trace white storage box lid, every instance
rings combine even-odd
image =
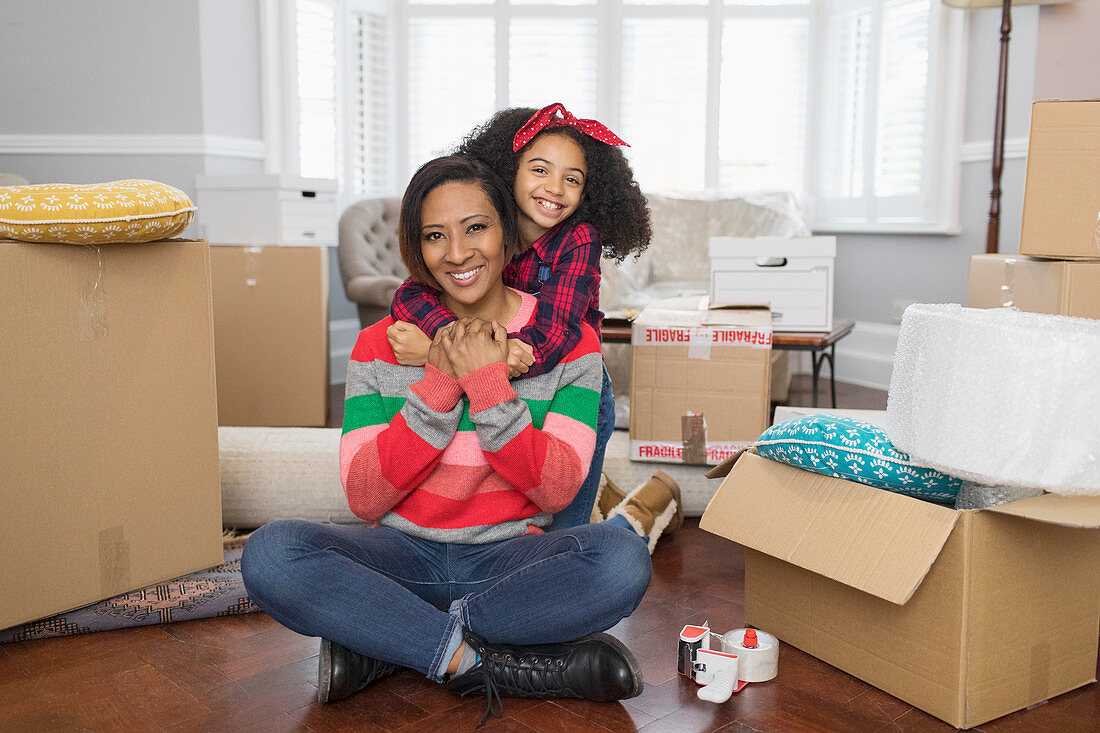
[[[196,189],[201,190],[276,190],[309,191],[328,193],[335,193],[337,187],[335,179],[309,178],[280,173],[274,174],[227,175],[196,175]]]
[[[709,254],[711,258],[774,257],[836,257],[836,236],[791,237],[769,236],[759,237],[712,237],[709,241]]]

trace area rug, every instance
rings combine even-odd
[[[246,595],[240,571],[240,559],[247,536],[226,537],[223,544],[224,560],[221,565],[137,590],[47,618],[0,630],[0,643],[13,642],[82,634],[122,628],[144,626],[211,617],[245,614],[259,610]]]

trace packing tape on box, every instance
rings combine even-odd
[[[262,257],[263,247],[255,246],[247,246],[243,248],[245,257],[244,270],[246,287],[255,287],[258,283],[261,275],[262,265]]]
[[[711,329],[704,327],[692,327],[689,333],[688,359],[708,360],[710,359],[713,336]]]
[[[705,415],[689,412],[681,417],[682,437],[682,462],[690,464],[702,464],[706,462],[707,430]]]
[[[739,660],[738,671],[738,679],[743,682],[764,682],[775,678],[778,673],[779,651],[779,640],[771,634],[760,630],[754,630],[756,638],[755,646],[746,646],[745,636],[749,629],[741,628],[732,630],[722,636],[722,652],[737,655]]]
[[[96,339],[105,337],[108,331],[104,290],[104,273],[102,252],[99,245],[88,244],[80,247],[85,259],[85,270],[80,296],[79,313],[81,334],[84,339]]]
[[[1016,268],[1015,266],[1018,261],[1016,258],[1005,258],[1004,263],[1004,267],[1001,284],[999,288],[999,302],[1002,307],[1011,307],[1015,305],[1015,296],[1014,292]]]
[[[131,557],[129,541],[126,539],[123,525],[118,525],[99,531],[98,536],[98,559],[100,582],[100,595],[106,598],[134,589],[131,579]]]

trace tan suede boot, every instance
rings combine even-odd
[[[601,473],[600,480],[594,505],[591,512],[590,523],[598,523],[608,518],[608,513],[625,498],[625,492],[616,485],[605,473]]]
[[[675,532],[683,524],[681,494],[678,484],[667,474],[659,470],[649,481],[630,492],[624,499],[607,514],[608,519],[615,516],[623,516],[639,535],[648,538],[649,553],[652,554],[659,537]]]

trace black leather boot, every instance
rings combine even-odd
[[[397,665],[384,662],[355,652],[333,641],[322,638],[320,647],[318,677],[318,701],[323,702],[330,702],[346,698],[376,681],[392,674],[399,669]]]
[[[464,629],[464,639],[481,657],[480,661],[468,671],[451,679],[446,685],[451,691],[461,696],[484,691],[489,699],[487,713],[501,714],[494,709],[494,699],[507,696],[546,698],[574,697],[601,702],[608,702],[635,697],[643,691],[642,673],[635,658],[621,642],[606,633],[596,633],[574,641],[555,644],[520,646],[489,643],[473,632]]]

